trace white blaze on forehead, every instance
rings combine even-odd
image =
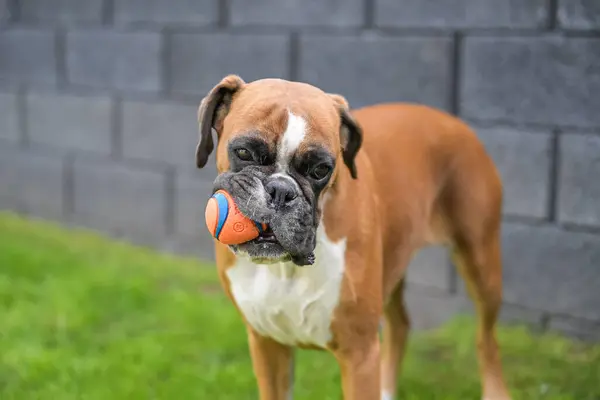
[[[277,164],[279,171],[287,171],[290,160],[293,155],[300,145],[306,135],[306,128],[307,124],[305,119],[288,111],[288,120],[286,129],[282,136],[278,149],[277,160]]]

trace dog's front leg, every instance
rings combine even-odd
[[[354,343],[350,347],[334,352],[340,367],[344,400],[381,400],[380,377],[380,346],[379,339],[376,333]]]
[[[252,329],[248,327],[248,338],[254,373],[256,377],[259,391],[259,396],[260,400],[285,400],[292,399],[293,375],[292,377],[293,365],[293,351],[291,347],[283,345],[273,340],[260,335]]]

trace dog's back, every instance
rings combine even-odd
[[[375,178],[376,194],[379,203],[384,245],[384,282],[394,281],[390,276],[404,260],[400,260],[408,248],[413,252],[424,245],[433,244],[443,244],[454,245],[458,235],[484,235],[481,231],[487,229],[481,221],[489,220],[491,225],[495,225],[500,214],[502,187],[497,171],[481,142],[467,124],[452,115],[427,106],[403,103],[388,103],[357,109],[352,113],[363,130],[363,152],[370,162]],[[385,293],[390,293],[391,288],[385,288]]]

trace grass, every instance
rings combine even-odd
[[[8,213],[0,213],[0,399],[19,399],[113,399],[256,399],[257,395],[242,324],[234,309],[221,293],[213,266],[202,264],[195,260],[163,255],[80,231],[68,231],[47,223],[26,220]],[[515,399],[600,400],[600,346],[593,347],[550,335],[536,336],[521,327],[502,327],[499,332],[507,377]],[[463,316],[434,332],[414,334],[411,338],[401,381],[401,399],[479,399],[479,387],[474,352],[473,321]],[[339,371],[331,356],[325,353],[305,351],[298,353],[295,399],[340,399]]]

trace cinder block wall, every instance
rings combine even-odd
[[[140,243],[212,258],[212,247],[205,231],[202,213],[215,169],[195,170],[193,154],[196,142],[196,108],[203,95],[227,73],[237,73],[248,81],[267,76],[306,81],[346,96],[354,107],[376,102],[398,100],[426,103],[456,113],[473,124],[498,165],[505,183],[504,267],[505,303],[503,317],[578,336],[600,337],[600,0],[539,0],[517,1],[477,0],[227,0],[0,0],[0,208],[99,230]],[[409,271],[408,299],[416,326],[425,326],[466,308],[465,291],[445,252],[435,248],[418,255]]]

